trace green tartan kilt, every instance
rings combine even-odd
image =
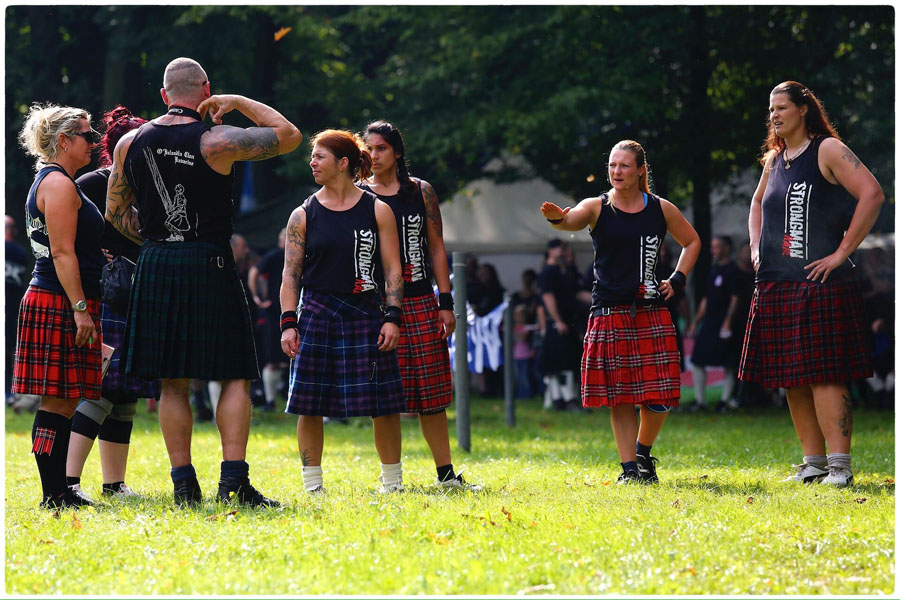
[[[252,331],[252,322],[243,286],[228,242],[221,246],[207,242],[177,242],[171,243],[147,241],[142,246],[133,281],[119,367],[122,373],[150,379],[196,378],[204,380],[255,379],[260,377]]]

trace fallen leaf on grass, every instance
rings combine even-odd
[[[700,480],[704,480],[709,478],[709,475],[703,475],[699,477]]]
[[[55,540],[50,539],[48,540],[40,540],[41,543],[48,544],[54,544],[55,542]]]
[[[675,508],[678,508],[679,506],[679,501],[680,500],[676,499],[672,502],[671,506]]]
[[[748,504],[752,504],[754,501],[754,497],[751,496],[747,498],[746,503]]]
[[[238,510],[237,509],[223,513],[209,516],[205,519],[208,521],[214,521],[222,517],[226,519],[231,519],[238,514]]]
[[[512,517],[511,512],[506,509],[505,510],[505,506],[501,506],[501,512],[507,516],[507,520],[510,522],[512,521]]]
[[[895,482],[893,478],[887,478],[886,480],[885,478],[885,483],[888,484],[894,484]]]
[[[587,487],[594,487],[594,486],[590,481],[586,480],[582,483]]]
[[[81,530],[83,527],[82,523],[80,521],[75,513],[73,511],[72,516],[72,524],[73,528],[77,530]]]
[[[605,481],[604,480],[603,485],[607,486],[610,485],[611,482],[609,481]]]
[[[855,499],[856,503],[861,504],[866,502],[868,498],[862,497]]]

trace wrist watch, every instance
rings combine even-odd
[[[83,299],[73,304],[72,305],[72,310],[76,312],[85,312],[87,309],[87,301]]]

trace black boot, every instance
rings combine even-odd
[[[83,506],[93,506],[96,504],[84,496],[82,496],[74,492],[71,488],[67,487],[65,491],[59,494],[45,498],[41,504],[42,508],[55,509],[59,509],[72,508],[77,509]]]
[[[176,504],[180,506],[192,506],[202,503],[202,492],[196,477],[189,477],[181,480],[174,483],[174,496]]]
[[[243,504],[253,507],[266,507],[277,508],[281,506],[277,501],[267,498],[258,491],[251,485],[247,476],[240,477],[223,477],[220,479],[217,497],[220,502],[225,503],[237,502]]]

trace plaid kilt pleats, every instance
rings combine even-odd
[[[668,406],[678,406],[680,395],[680,381],[679,354],[674,328],[669,311],[664,307],[638,307],[635,318],[630,316],[629,307],[616,308],[608,315],[597,315],[590,318],[584,344],[584,351],[581,364],[583,405],[595,407],[604,406],[610,407],[622,404],[662,404]]]
[[[437,302],[434,294],[430,293],[426,295],[404,298],[402,307],[403,321],[397,353],[407,411],[426,414],[439,411],[448,407],[452,401],[452,378],[449,359],[449,347],[446,340],[441,339],[442,326],[438,316]]]
[[[396,351],[382,352],[378,350],[378,338],[383,322],[379,295],[365,294],[338,296],[304,289],[298,319],[299,344],[297,353],[291,363],[290,382],[286,412],[300,415],[338,417],[370,416],[377,417],[406,411]]]
[[[90,346],[75,347],[75,338],[77,330],[70,302],[65,294],[30,286],[21,301],[17,330],[16,351],[12,381],[12,392],[70,399],[84,399],[99,400],[101,388],[101,354],[102,326],[100,320],[100,303],[96,300],[87,300],[88,308],[98,333]]]
[[[106,375],[103,379],[101,393],[102,397],[116,404],[135,401],[140,398],[149,398],[158,397],[160,392],[160,385],[158,380],[150,380],[123,374],[119,372],[119,365],[125,329],[125,317],[114,311],[104,301],[101,305],[101,321],[103,328],[103,342],[116,349],[113,354]]]
[[[872,339],[865,322],[861,290],[857,280],[838,282],[758,282],[752,300],[738,376],[741,380],[756,382],[767,388],[788,388],[815,383],[844,382],[870,377],[872,373]]]
[[[240,379],[255,379],[259,377],[250,313],[243,287],[228,243],[221,246],[205,242],[183,242],[167,243],[147,241],[142,246],[132,286],[119,370],[124,373],[148,379],[167,378],[193,378],[207,380]]]

